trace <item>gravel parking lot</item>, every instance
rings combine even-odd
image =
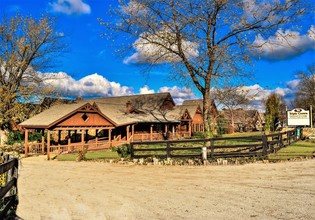
[[[125,165],[96,162],[70,162],[48,161],[43,157],[31,157],[22,160],[19,173],[19,204],[17,214],[25,220],[50,219],[173,219],[314,219],[315,213],[315,160],[266,164],[260,163],[241,165],[213,166],[157,166]]]

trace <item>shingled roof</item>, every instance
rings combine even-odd
[[[112,121],[115,126],[119,126],[142,122],[179,122],[180,116],[178,111],[174,109],[175,104],[170,94],[168,93],[160,93],[156,94],[137,95],[127,96],[99,98],[75,101],[74,103],[56,105],[29,119],[21,123],[20,126],[25,127],[47,128],[59,119],[72,114],[83,106],[88,103],[96,107],[99,111],[99,112]],[[168,106],[168,108],[163,109],[163,106]]]
[[[65,104],[55,105],[39,114],[38,114],[23,122],[19,124],[19,126],[26,127],[30,127],[45,128],[61,118],[70,114],[84,105],[84,103],[80,102],[76,102],[69,104]]]

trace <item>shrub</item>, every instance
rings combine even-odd
[[[86,160],[87,147],[85,147],[82,149],[77,151],[76,160],[78,162],[83,161],[81,160]]]
[[[117,152],[119,155],[119,156],[124,158],[129,156],[130,154],[130,152],[129,145],[122,145],[122,146],[115,148],[114,148]]]
[[[10,145],[14,144],[15,143],[20,143],[24,141],[23,135],[18,131],[13,131],[9,132],[7,144]]]
[[[19,131],[11,131],[8,136],[8,140],[5,144],[12,145],[16,143],[20,143],[24,142],[24,134],[23,134]],[[29,133],[29,135],[28,139],[30,142],[37,141],[41,141],[42,137],[42,134],[37,132],[33,132],[35,133]]]
[[[206,133],[204,132],[193,132],[192,134],[193,138],[199,139],[203,139],[207,137]]]

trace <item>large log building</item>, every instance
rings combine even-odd
[[[153,94],[113,97],[89,99],[79,99],[67,104],[57,104],[27,120],[18,125],[25,131],[25,137],[26,155],[28,152],[28,132],[33,131],[42,132],[43,136],[47,134],[47,140],[42,143],[47,142],[48,149],[54,145],[60,147],[77,143],[95,145],[96,148],[100,148],[100,142],[103,148],[114,146],[132,141],[141,141],[171,139],[190,137],[193,131],[203,131],[202,112],[201,100],[195,100],[185,101],[182,105],[176,106],[170,93]],[[217,111],[213,102],[212,108]]]

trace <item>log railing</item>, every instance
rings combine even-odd
[[[219,157],[238,157],[265,156],[291,144],[300,139],[296,129],[286,132],[260,136],[236,137],[201,139],[179,140],[155,141],[151,141],[131,142],[130,147],[131,157],[134,158],[157,157],[166,158],[203,158],[203,159]]]
[[[10,155],[3,155],[3,153],[0,157],[1,158],[0,171],[0,201],[1,199],[0,206],[1,204],[0,211],[0,219],[10,219],[7,215],[11,213],[15,214],[18,202],[18,190],[17,186],[18,170],[18,159]],[[13,218],[14,220],[13,216],[9,216]]]

